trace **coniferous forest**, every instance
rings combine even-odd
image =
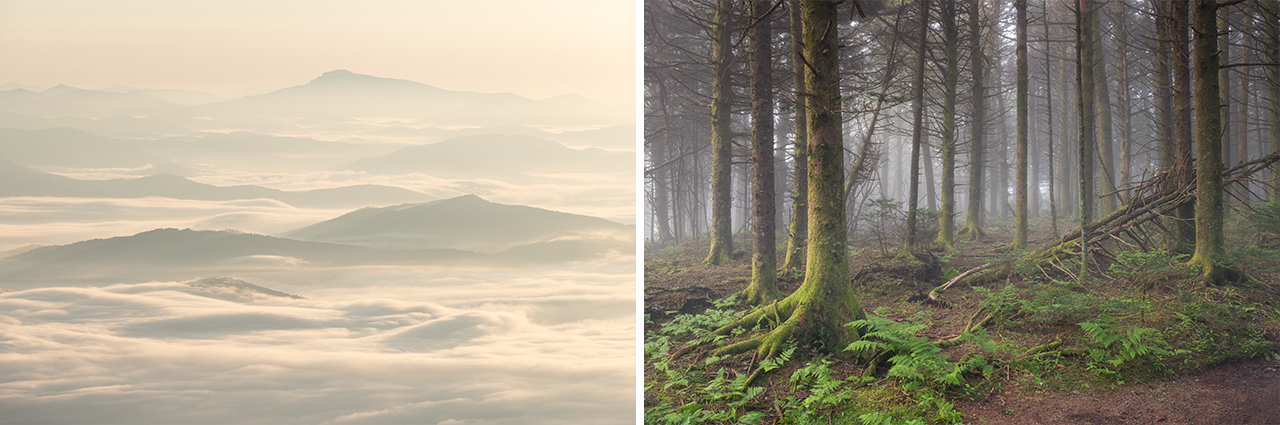
[[[643,33],[644,422],[656,424],[729,423],[1280,423],[1280,372],[1280,6],[1276,0],[644,0]]]

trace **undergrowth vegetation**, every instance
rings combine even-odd
[[[1280,292],[1274,278],[1280,254],[1265,244],[1237,244],[1230,252],[1232,263],[1254,278],[1221,286],[1204,286],[1182,256],[1163,251],[1115,250],[1109,261],[1083,281],[1018,263],[1014,255],[992,251],[986,262],[1011,261],[1010,278],[952,287],[943,302],[918,302],[922,293],[976,265],[946,256],[934,274],[905,272],[919,263],[888,266],[890,252],[876,237],[868,248],[851,250],[854,270],[875,271],[855,274],[854,287],[868,317],[845,325],[857,329],[862,338],[837,353],[822,354],[793,342],[776,357],[763,361],[749,354],[717,357],[711,351],[773,326],[772,320],[737,328],[728,335],[708,337],[715,329],[739,319],[752,308],[736,299],[706,296],[706,309],[683,313],[670,309],[652,309],[646,294],[645,337],[645,422],[653,424],[804,424],[815,423],[888,424],[959,423],[966,421],[956,404],[984,399],[1004,391],[1086,391],[1094,387],[1110,388],[1239,360],[1277,357],[1276,331],[1280,331]],[[741,283],[740,275],[703,275],[696,260],[681,262],[676,258],[700,256],[696,248],[683,247],[652,253],[662,279],[679,285],[662,290],[675,293],[694,279],[718,294],[733,294]],[[1237,238],[1263,242],[1279,231],[1259,225],[1237,227],[1251,233]],[[719,273],[750,273],[744,264],[736,269],[717,269]],[[793,285],[804,276],[784,272]],[[1062,267],[1078,271],[1079,263]]]

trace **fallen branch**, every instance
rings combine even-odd
[[[958,275],[942,285],[932,290],[928,295],[929,299],[936,302],[939,301],[940,294],[947,289],[964,278],[974,273],[990,268],[993,263],[987,263],[982,265],[972,268]]]

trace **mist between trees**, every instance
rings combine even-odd
[[[1276,150],[1277,47],[1274,1],[1253,1],[1195,4],[1188,2],[1029,2],[1020,22],[1013,2],[932,2],[923,11],[917,2],[860,1],[844,5],[832,25],[839,49],[838,107],[845,228],[852,244],[892,235],[893,245],[927,246],[933,241],[950,250],[956,238],[980,238],[989,227],[1013,219],[1015,245],[1026,248],[1026,220],[1048,218],[1056,235],[1111,212],[1135,197],[1142,184],[1163,175],[1170,185],[1190,183],[1201,173],[1206,193],[1219,192],[1222,169],[1264,157]],[[784,260],[804,245],[808,189],[806,144],[810,144],[805,101],[820,93],[804,86],[801,26],[793,2],[768,3],[754,16],[744,2],[672,1],[645,2],[645,227],[647,243],[655,247],[711,236],[714,260],[729,248],[729,234],[767,227],[785,243]],[[1229,188],[1220,199],[1204,196],[1203,228],[1221,220],[1223,205],[1268,202],[1276,195],[1270,169]],[[1198,216],[1191,201],[1177,210],[1166,243],[1193,253]],[[1192,16],[1217,16],[1198,23],[1219,37],[1193,37]],[[890,212],[896,218],[898,228],[887,229],[877,221]]]

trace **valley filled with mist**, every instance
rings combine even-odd
[[[571,93],[537,100],[510,93],[453,91],[418,82],[338,70],[265,93],[231,98],[187,89],[0,85],[0,410],[6,423],[620,423],[635,420],[635,106],[603,104]]]

